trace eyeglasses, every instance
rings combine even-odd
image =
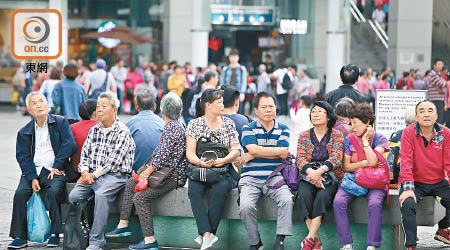
[[[312,109],[311,114],[326,114],[326,111],[320,110],[313,110]]]

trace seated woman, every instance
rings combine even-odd
[[[360,168],[371,167],[377,166],[379,161],[376,154],[373,149],[382,154],[389,149],[387,138],[380,134],[374,132],[372,125],[375,120],[375,115],[370,105],[366,103],[356,103],[349,114],[351,121],[353,134],[358,142],[360,147],[364,149],[366,160],[358,161],[357,151],[348,137],[345,138],[344,147],[344,153],[343,168],[344,172],[353,172]],[[386,190],[382,189],[369,189],[366,197],[368,201],[368,215],[369,213],[367,240],[368,250],[373,250],[381,245],[382,204],[386,194]],[[347,192],[341,187],[339,187],[335,197],[333,206],[339,243],[344,246],[340,250],[353,250],[352,243],[353,242],[347,214],[347,205],[356,197]]]
[[[297,155],[297,163],[300,173],[300,178],[297,203],[300,211],[300,217],[304,219],[308,228],[309,232],[305,239],[301,243],[301,250],[322,249],[322,244],[320,240],[317,236],[317,232],[321,224],[322,218],[326,214],[326,209],[330,204],[337,189],[338,181],[333,172],[341,169],[341,161],[343,153],[344,139],[343,134],[339,131],[332,129],[337,120],[332,107],[327,102],[318,101],[313,104],[310,115],[310,120],[314,127],[301,133],[298,140]]]
[[[208,168],[222,167],[227,164],[231,164],[240,154],[240,146],[237,133],[234,122],[230,119],[222,116],[224,111],[223,98],[223,90],[207,89],[197,101],[196,106],[196,119],[189,122],[186,132],[186,156],[188,160],[192,165]],[[193,213],[196,220],[199,236],[194,240],[201,246],[201,250],[209,248],[219,239],[215,236],[223,210],[226,196],[235,185],[228,173],[224,178],[217,182],[212,183],[194,180],[190,176],[188,186],[188,193]],[[204,158],[200,158],[196,153],[198,141],[201,137],[208,138],[213,142],[225,145],[228,149],[229,153],[223,158],[208,161]],[[210,202],[208,212],[206,209],[204,199],[206,189],[210,189]]]
[[[80,161],[80,156],[84,142],[88,136],[89,132],[91,128],[98,124],[98,122],[96,119],[96,113],[97,99],[89,99],[82,102],[79,106],[79,114],[82,120],[78,122],[71,125],[70,126],[71,129],[78,147],[78,150],[71,157],[70,161],[70,165],[75,173],[71,173],[73,172],[68,170],[66,174],[69,182],[76,182],[80,176],[78,169],[78,165]]]
[[[182,110],[182,102],[180,98],[173,94],[168,94],[162,100],[160,106],[163,119],[166,124],[163,131],[160,143],[154,152],[148,168],[139,175],[139,182],[149,177],[153,172],[163,168],[175,168],[170,174],[167,180],[162,183],[162,185],[155,189],[149,187],[142,191],[135,193],[135,188],[138,183],[134,178],[130,178],[126,185],[118,227],[104,236],[107,238],[115,238],[129,236],[132,234],[128,226],[133,206],[134,205],[140,221],[144,237],[144,240],[136,244],[129,246],[129,249],[158,249],[158,244],[154,236],[153,222],[150,209],[150,202],[174,189],[178,186],[179,180],[186,180],[185,173],[186,160],[183,159],[186,146],[185,139],[185,131],[184,127],[179,121]]]

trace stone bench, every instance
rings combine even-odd
[[[154,217],[155,233],[160,245],[178,247],[198,247],[193,240],[197,234],[197,230],[190,204],[187,186],[171,191],[151,204],[151,210]],[[214,249],[248,249],[248,243],[247,234],[240,221],[239,210],[237,203],[238,193],[237,189],[232,189],[227,198],[222,220],[217,233],[219,240]],[[403,235],[401,228],[401,216],[397,190],[390,190],[389,205],[385,199],[383,206],[383,241],[381,249],[402,249]],[[348,215],[352,230],[355,249],[365,248],[366,240],[368,215],[367,208],[367,201],[364,196],[355,200],[348,206]],[[275,237],[277,206],[269,197],[261,197],[258,203],[257,210],[261,235],[264,245],[271,247]],[[417,225],[426,226],[433,226],[445,216],[445,209],[432,197],[426,197],[417,205]],[[319,236],[324,244],[324,249],[339,249],[334,221],[334,209],[330,208],[324,218],[323,223],[319,232]],[[293,219],[295,236],[286,238],[286,249],[292,249],[288,246],[298,248],[301,240],[307,235],[306,225],[300,220],[297,208],[294,207]],[[114,206],[111,210],[107,230],[112,230],[117,224],[123,198],[123,190],[117,198]],[[141,239],[142,235],[138,221],[135,217],[130,224],[136,235],[127,240],[131,242]],[[67,194],[73,188],[74,184],[67,184]]]

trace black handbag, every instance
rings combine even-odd
[[[232,164],[227,164],[221,167],[216,167],[206,168],[192,164],[193,163],[189,163],[186,167],[186,175],[192,180],[208,183],[216,183],[220,181],[225,178],[230,176],[230,165]],[[197,143],[196,153],[199,158],[202,158],[203,153],[213,151],[217,158],[223,158],[227,156],[229,152],[228,147],[220,143],[214,142],[209,138],[201,137]]]
[[[61,212],[63,231],[64,236],[63,245],[63,250],[85,250],[89,245],[89,239],[90,227],[93,221],[93,202],[88,202],[87,200],[83,200],[74,204],[70,203],[62,204],[61,207]]]
[[[322,178],[324,178],[323,185],[326,186],[327,186],[333,183],[338,183],[338,181],[336,177],[335,176],[333,171],[329,171],[323,174],[322,173]],[[309,163],[311,168],[314,170],[318,169],[319,168],[323,165],[324,165],[324,162],[312,162],[310,163]],[[299,178],[301,181],[305,181],[313,185],[309,179],[308,181],[307,175],[301,171],[299,171]]]

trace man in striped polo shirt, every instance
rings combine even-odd
[[[289,152],[289,128],[285,125],[276,121],[276,100],[274,96],[264,92],[258,93],[254,101],[254,110],[259,119],[244,126],[242,134],[242,144],[245,153],[241,158],[242,172],[239,184],[240,196],[240,217],[248,233],[251,246],[249,250],[259,250],[263,248],[258,229],[256,211],[256,204],[262,194],[270,197],[278,204],[276,239],[273,250],[284,250],[283,242],[286,235],[293,235],[292,228],[292,211],[294,203],[292,197],[293,196],[286,184],[276,189],[267,188],[279,182],[283,177],[279,174],[266,181],[271,172],[277,168],[282,163],[282,159],[287,159]]]
[[[431,71],[429,76],[429,80],[427,84],[428,90],[428,99],[437,107],[438,118],[437,122],[443,125],[444,119],[444,114],[443,109],[444,111],[445,88],[447,87],[447,83],[442,77],[440,73],[444,65],[443,61],[440,59],[436,59],[434,63],[433,69]]]

